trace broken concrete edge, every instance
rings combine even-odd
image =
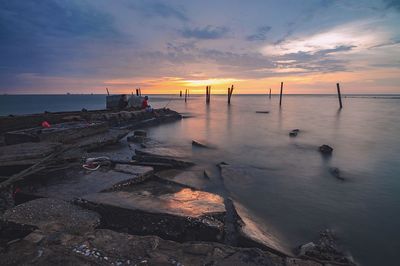
[[[249,235],[244,232],[244,227],[246,224],[244,221],[245,217],[241,217],[238,211],[238,208],[242,208],[240,204],[231,198],[227,198],[227,204],[231,204],[233,208],[234,215],[236,219],[235,227],[237,232],[238,245],[241,247],[256,247],[270,252],[279,256],[286,257],[294,257],[294,255],[289,249],[281,248],[283,247],[278,248],[272,247],[263,242],[258,239],[256,239]],[[257,228],[260,232],[260,233],[264,234],[263,230],[259,229],[257,224],[252,221]]]
[[[114,206],[101,203],[96,203],[83,199],[74,202],[83,208],[93,211],[100,214],[102,227],[117,231],[129,233],[129,234],[142,236],[155,235],[165,239],[179,242],[196,241],[202,241],[221,242],[224,236],[223,224],[224,214],[218,213],[209,213],[205,215],[197,217],[191,217],[183,216],[167,213],[161,213],[139,210],[139,209],[132,211],[119,206]]]
[[[171,180],[169,180],[165,178],[160,177],[156,172],[154,175],[154,177],[155,179],[160,182],[165,184],[169,184],[176,185],[180,187],[187,188],[194,190],[198,190],[198,189],[192,186],[178,182]]]

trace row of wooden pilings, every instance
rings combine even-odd
[[[206,104],[208,104],[210,103],[211,95],[211,86],[206,86]],[[341,84],[337,83],[337,91],[340,109],[341,108],[343,107],[342,102],[341,96],[340,85]],[[232,84],[231,87],[228,87],[228,104],[232,103],[231,102],[231,98],[233,93],[234,87]],[[281,82],[280,91],[279,102],[279,106],[283,105],[282,104],[283,90],[284,84],[285,83]],[[186,88],[184,98],[185,96],[185,102],[187,102],[187,98],[189,97],[189,90],[187,89]],[[271,99],[271,89],[269,89],[269,99]],[[182,89],[180,92],[180,97],[182,97]]]

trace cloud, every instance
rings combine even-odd
[[[386,3],[386,8],[392,8],[398,11],[400,11],[400,1],[398,0],[384,0],[385,5]]]
[[[169,18],[174,18],[185,22],[189,20],[184,11],[182,8],[175,7],[169,4],[166,4],[160,1],[155,1],[147,0],[145,1],[138,1],[130,2],[129,5],[130,8],[137,10],[144,16],[156,17]]]
[[[219,39],[225,36],[228,32],[229,31],[227,27],[214,27],[210,25],[209,25],[202,28],[197,27],[195,28],[185,28],[185,29],[181,31],[182,36],[186,38],[203,39]]]
[[[256,33],[248,36],[245,38],[249,41],[261,41],[266,40],[266,36],[267,34],[271,29],[271,27],[269,26],[262,26],[264,27],[259,27],[256,32]]]

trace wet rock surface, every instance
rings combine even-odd
[[[249,213],[246,208],[236,201],[232,200],[233,206],[236,213],[236,227],[238,235],[238,242],[239,246],[248,247],[257,247],[275,253],[279,255],[288,256],[293,256],[292,252],[288,247],[284,246],[283,241],[262,227],[254,220],[254,216]]]
[[[59,198],[57,199],[71,200],[81,197],[85,195],[109,190],[118,189],[121,187],[141,181],[152,173],[152,167],[147,167],[143,168],[139,166],[134,166],[130,167],[126,166],[116,166],[117,170],[100,169],[96,171],[85,171],[80,168],[70,169],[66,171],[52,173],[50,177],[43,179],[41,183],[37,183],[23,190],[24,193],[40,197]],[[133,173],[135,169],[138,173]]]
[[[3,214],[2,219],[7,222],[10,222],[22,225],[27,225],[34,226],[42,230],[59,231],[69,230],[80,231],[84,231],[93,229],[100,224],[100,216],[96,213],[79,207],[58,199],[50,199],[42,198],[26,202],[8,210]]]
[[[328,156],[332,154],[333,150],[333,148],[328,145],[324,145],[326,144],[322,145],[321,145],[318,150],[324,155],[327,155]]]
[[[164,238],[180,241],[195,240],[218,241],[223,237],[223,223],[225,212],[225,206],[221,197],[217,195],[205,192],[154,182],[147,182],[125,191],[98,193],[85,196],[80,203],[80,205],[98,212],[102,215],[103,220],[107,227],[125,231],[135,234],[152,234],[160,236]]]
[[[292,137],[296,137],[300,131],[299,129],[293,129],[293,130],[289,132],[289,136]]]
[[[46,235],[40,245],[24,240],[10,245],[7,251],[0,258],[0,265],[21,265],[25,264],[36,265],[228,265],[266,265],[277,266],[284,265],[291,266],[297,265],[308,266],[321,265],[314,262],[288,258],[284,258],[256,249],[230,247],[222,244],[201,242],[181,243],[164,240],[155,236],[138,236],[115,232],[110,230],[99,229],[81,236],[65,234],[59,234],[55,236]],[[51,237],[54,241],[47,241]]]
[[[328,229],[320,233],[319,239],[315,242],[310,242],[303,245],[299,247],[298,251],[300,258],[310,259],[328,265],[356,265],[350,255],[345,254],[343,250],[339,246],[335,237],[332,231]]]
[[[205,178],[204,175],[204,169],[203,171],[197,170],[198,171],[192,170],[185,170],[170,169],[166,170],[160,171],[156,173],[156,177],[160,179],[168,182],[172,182],[184,186],[196,189],[203,189],[208,185],[210,181],[208,181],[209,177]]]

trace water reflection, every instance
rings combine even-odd
[[[293,246],[312,240],[319,231],[329,227],[338,229],[342,241],[363,264],[372,265],[378,261],[395,261],[394,243],[399,240],[392,234],[398,230],[395,224],[400,224],[400,178],[400,165],[398,161],[400,122],[400,106],[397,99],[348,99],[344,109],[337,110],[337,97],[327,96],[286,96],[281,109],[277,98],[267,102],[262,96],[244,96],[234,95],[234,103],[228,108],[225,96],[213,96],[209,107],[205,106],[204,98],[192,97],[186,109],[176,101],[171,108],[180,111],[185,110],[199,115],[195,118],[182,120],[182,122],[151,129],[154,137],[181,144],[184,138],[190,144],[190,139],[202,137],[217,145],[220,149],[194,152],[193,159],[210,168],[220,161],[247,168],[246,186],[241,186],[241,182],[232,183],[232,188],[242,203],[259,217],[272,224],[283,233]],[[351,177],[351,181],[340,182],[329,173],[329,167],[336,167]],[[334,148],[333,157],[323,159],[318,151],[318,147],[324,143]],[[301,129],[299,135],[293,139],[288,136],[289,131],[295,128]],[[254,114],[258,110],[265,110],[270,109],[270,114]],[[391,220],[387,226],[381,228],[382,220]],[[253,164],[263,168],[254,169]]]

